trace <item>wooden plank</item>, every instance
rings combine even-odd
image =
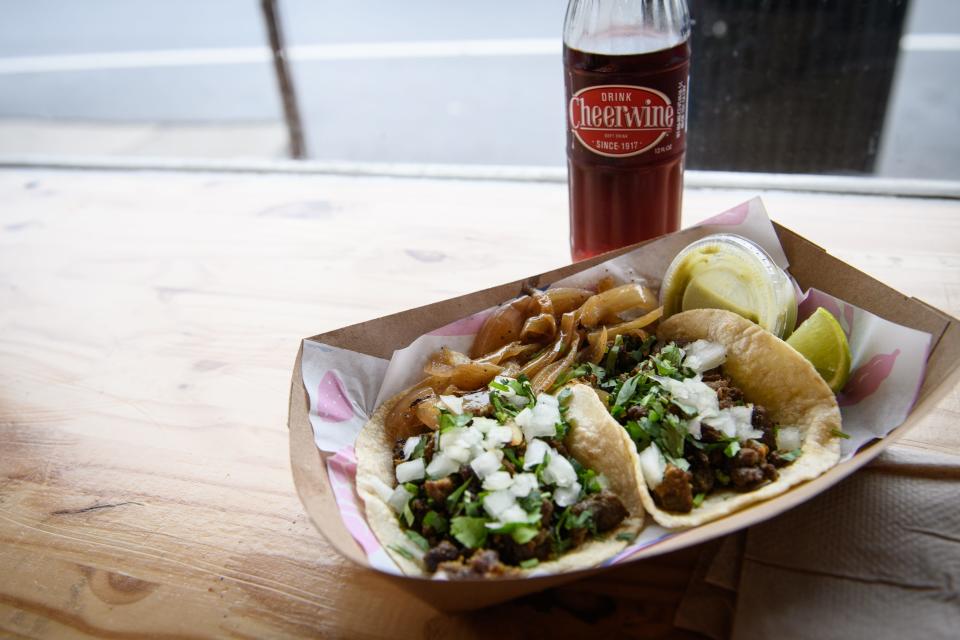
[[[567,263],[566,191],[562,185],[332,177],[70,172],[12,170],[0,172],[0,404],[0,629],[3,635],[30,637],[377,637],[535,635],[558,630],[659,637],[673,634],[673,613],[685,588],[694,552],[686,552],[555,589],[530,599],[465,616],[443,615],[343,560],[310,525],[292,487],[285,425],[290,374],[301,337],[546,271]],[[772,216],[857,267],[956,316],[960,311],[960,220],[957,202],[776,193],[763,194]],[[914,446],[956,451],[955,435],[942,427],[956,422],[960,401],[954,390],[927,422],[908,436]],[[707,190],[687,193],[688,224],[757,194],[748,192]]]

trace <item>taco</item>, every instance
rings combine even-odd
[[[453,578],[487,578],[558,572],[591,567],[616,554],[635,537],[644,519],[629,436],[617,423],[603,422],[571,424],[566,418],[571,392],[535,394],[525,375],[514,378],[498,375],[485,389],[462,395],[451,394],[411,403],[409,398],[421,392],[416,389],[400,394],[381,406],[362,430],[356,442],[358,495],[364,500],[367,522],[404,574]],[[418,407],[427,420],[404,434],[401,422],[389,418]]]
[[[797,484],[818,476],[840,461],[841,418],[835,397],[811,364],[789,345],[737,314],[713,309],[682,312],[661,322],[655,338],[612,346],[603,369],[597,366],[580,380],[590,383],[573,389],[570,413],[573,423],[619,425],[629,434],[642,504],[656,522],[668,528],[696,526],[778,495]]]

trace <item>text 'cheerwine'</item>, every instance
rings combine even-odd
[[[678,124],[674,106],[665,94],[650,88],[625,85],[603,85],[589,87],[581,90],[571,97],[569,104],[569,122],[572,132],[583,145],[595,153],[608,156],[630,156],[643,153],[656,147]]]

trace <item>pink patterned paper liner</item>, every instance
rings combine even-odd
[[[745,202],[730,209],[700,222],[696,226],[714,225],[731,226],[737,226],[743,223],[747,219],[750,209],[749,202]]]
[[[680,532],[670,532],[668,531],[653,539],[644,541],[634,545],[629,546],[621,552],[613,557],[601,563],[600,566],[610,566],[621,562],[628,559],[641,550],[647,549],[674,536]]]
[[[491,308],[477,313],[439,328],[427,334],[431,336],[445,337],[466,336],[477,334],[489,315],[493,312]]]
[[[344,524],[351,535],[361,546],[368,557],[381,550],[382,547],[372,532],[363,514],[361,502],[355,491],[357,465],[354,448],[351,444],[327,460],[327,466],[333,492]]]
[[[327,422],[344,422],[354,416],[354,411],[342,382],[334,371],[327,371],[322,378],[317,391],[317,398],[316,415]]]

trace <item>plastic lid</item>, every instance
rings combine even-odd
[[[733,234],[714,234],[701,239],[685,247],[672,261],[664,276],[660,295],[665,317],[686,310],[700,308],[718,308],[735,312],[783,339],[789,336],[795,328],[797,313],[797,303],[792,280],[770,257],[761,247],[744,237]]]

